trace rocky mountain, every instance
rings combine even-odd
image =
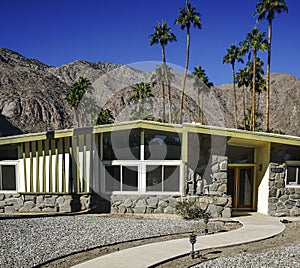
[[[29,59],[13,51],[6,49],[0,49],[0,132],[4,135],[10,135],[27,132],[37,132],[49,130],[71,128],[76,125],[83,126],[90,124],[93,114],[101,108],[110,108],[117,122],[134,119],[144,111],[148,115],[158,118],[162,116],[162,96],[160,84],[155,85],[152,89],[153,98],[146,102],[132,102],[132,85],[141,82],[150,82],[153,74],[140,71],[131,67],[103,62],[92,63],[80,60],[57,67],[52,67],[34,59]],[[271,115],[270,122],[272,128],[281,130],[288,134],[300,136],[299,122],[300,110],[300,80],[290,75],[273,73],[271,77],[272,92],[271,97]],[[229,127],[233,126],[233,111],[232,85],[223,85],[210,89],[202,85],[201,92],[203,119],[205,124]],[[64,100],[67,90],[81,76],[90,80],[92,84],[91,90],[86,94],[81,103],[80,122],[75,122],[73,112]],[[185,111],[184,122],[197,121],[197,115],[199,96],[193,86],[193,82],[190,78],[187,82],[184,111]],[[182,74],[174,73],[171,83],[174,117],[178,113]],[[241,90],[237,89],[238,93],[238,107],[239,121],[242,122]],[[264,112],[264,96],[260,96],[260,109]],[[247,107],[250,106],[250,94],[247,90]]]

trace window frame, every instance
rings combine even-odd
[[[126,160],[120,161],[122,160],[115,160],[111,161],[103,161],[101,170],[102,170],[101,174],[102,180],[101,179],[103,192],[106,194],[118,194],[122,195],[126,194],[131,195],[143,194],[168,195],[177,195],[181,194],[182,184],[182,180],[181,180],[183,169],[183,164],[181,160],[146,160],[142,161]],[[147,191],[146,180],[146,175],[147,166],[175,166],[179,168],[179,187],[178,191]],[[122,166],[138,166],[138,184],[137,191],[108,191],[105,184],[106,178],[105,166],[120,166],[121,172],[120,170],[121,177],[120,179],[121,185],[123,180],[122,175]],[[122,189],[122,185],[120,188]]]
[[[18,181],[19,175],[19,171],[18,167],[19,165],[19,161],[7,160],[3,160],[5,161],[0,161],[0,193],[16,193],[18,192],[19,180]],[[16,187],[15,190],[2,190],[2,166],[15,166],[15,183]]]
[[[286,187],[289,188],[300,188],[300,161],[286,161],[285,182]],[[296,169],[296,173],[295,184],[288,183],[288,168],[291,167],[295,167]]]
[[[180,193],[180,190],[182,186],[181,183],[181,181],[182,163],[180,160],[168,160],[164,161],[145,161],[143,171],[145,175],[144,181],[145,179],[144,193],[151,194],[174,194]],[[179,179],[179,185],[178,183],[179,188],[178,191],[163,191],[165,190],[157,191],[151,191],[147,190],[147,166],[161,166],[162,168],[162,172],[161,176],[162,182],[162,188],[164,188],[164,177],[165,169],[163,169],[167,166],[171,166],[178,167],[179,169],[179,176],[178,181]]]

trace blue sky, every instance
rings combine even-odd
[[[186,33],[173,24],[180,8],[186,4],[184,0],[87,0],[1,0],[0,33],[0,47],[8,48],[20,53],[26,57],[35,58],[49,65],[58,66],[79,59],[91,61],[105,61],[114,63],[127,64],[144,61],[161,61],[161,50],[159,46],[150,47],[148,38],[158,21],[166,20],[177,36],[178,41],[168,45],[166,49],[167,62],[184,67],[185,59]],[[222,64],[222,58],[226,53],[226,49],[233,43],[238,44],[256,24],[256,20],[253,16],[257,0],[190,0],[201,14],[202,30],[192,29],[191,35],[190,70],[199,64],[203,66],[210,79],[216,85],[224,83],[231,83],[231,66]],[[289,9],[289,13],[276,16],[273,24],[272,71],[293,74],[300,79],[300,48],[300,0],[285,0]],[[267,23],[261,23],[257,26],[262,30],[267,31]],[[260,56],[266,62],[266,53]]]

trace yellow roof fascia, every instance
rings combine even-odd
[[[276,143],[280,143],[288,145],[300,146],[300,137],[293,136],[259,132],[254,132],[227,128],[207,126],[205,125],[185,123],[183,125],[175,124],[171,124],[142,120],[138,120],[136,121],[131,121],[114,124],[91,127],[92,134],[138,128],[148,129],[161,131],[182,133],[185,132],[190,132],[202,134],[225,136],[226,137],[231,137],[237,140],[243,140],[242,144],[248,140],[253,142],[249,144]],[[76,131],[76,129],[68,129],[66,130],[61,130],[27,134],[4,137],[0,137],[0,145],[42,140],[54,138],[72,137]]]
[[[274,143],[283,143],[281,144],[300,146],[300,137],[285,135],[276,134],[270,133],[258,132],[254,132],[242,130],[227,128],[207,126],[192,124],[183,124],[184,131],[194,132],[203,134],[216,135],[238,138],[246,140],[252,140],[261,142]]]
[[[132,121],[115,124],[96,126],[94,128],[94,132],[95,134],[100,133],[107,132],[124,130],[140,128],[145,129],[157,130],[161,131],[172,132],[182,133],[182,126],[180,125],[168,124],[164,123],[156,122],[142,120],[138,120],[136,121]]]

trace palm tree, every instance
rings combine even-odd
[[[244,69],[240,69],[239,72],[236,73],[236,81],[239,88],[242,87],[242,93],[243,111],[243,118],[246,118],[246,112],[245,95],[245,87],[248,87],[251,80],[249,72],[249,70],[246,66]],[[244,130],[246,130],[246,123],[244,119]]]
[[[153,94],[151,92],[151,85],[148,83],[141,82],[136,84],[132,87],[133,91],[133,95],[131,99],[131,100],[135,101],[139,101],[145,99],[149,97],[153,97]]]
[[[256,69],[255,80],[255,93],[257,94],[257,98],[255,111],[258,111],[259,107],[260,96],[265,86],[265,79],[263,78],[264,72],[263,65],[264,67],[264,63],[258,56],[256,59],[256,66],[255,71]],[[249,86],[252,91],[253,87],[253,75],[254,63],[253,61],[249,61],[248,63],[247,61],[246,67],[249,71]],[[254,117],[254,122],[256,119],[256,114],[254,114],[255,118]]]
[[[262,77],[264,76],[259,75],[256,80],[256,86],[257,98],[257,102],[256,111],[259,111],[259,106],[261,93],[264,91],[266,91],[266,80]]]
[[[236,97],[235,78],[235,65],[236,61],[239,62],[243,63],[242,54],[240,48],[235,45],[231,45],[229,49],[227,49],[227,53],[223,58],[223,64],[226,63],[227,63],[231,64],[232,70],[233,91],[234,99],[234,112],[235,128],[238,128],[237,111]]]
[[[136,84],[132,87],[133,92],[133,96],[131,98],[132,101],[137,101],[138,103],[138,105],[136,111],[135,119],[142,117],[143,118],[147,116],[143,114],[148,111],[145,111],[144,107],[142,107],[142,103],[141,102],[145,99],[153,97],[153,95],[151,91],[151,85],[148,83],[141,82]]]
[[[245,130],[250,130],[248,131],[252,130],[251,122],[252,112],[252,107],[248,108],[247,107],[247,112],[245,118],[244,116],[243,122],[244,126],[246,126]],[[255,112],[255,117],[259,119],[261,119],[262,115],[260,112],[256,111]],[[255,123],[255,127],[256,129],[260,127],[261,125],[261,123],[257,121]]]
[[[81,117],[82,122],[85,122],[85,126],[92,125],[97,117],[98,112],[101,110],[100,107],[95,99],[90,96],[84,96],[81,101],[80,106],[83,110],[83,114],[82,112]]]
[[[196,8],[191,6],[191,3],[188,1],[186,1],[186,7],[182,8],[179,9],[179,13],[177,19],[175,20],[175,24],[179,24],[180,25],[180,29],[182,30],[186,29],[187,33],[186,55],[185,67],[183,81],[182,85],[182,89],[180,101],[180,123],[182,123],[183,113],[183,107],[184,95],[186,79],[189,62],[190,39],[190,29],[192,24],[195,28],[201,29],[200,17],[200,13],[196,12]]]
[[[100,113],[99,113],[95,123],[97,125],[109,124],[113,124],[115,119],[113,116],[112,111],[109,109],[101,109]]]
[[[257,54],[258,51],[265,51],[267,48],[267,41],[265,38],[265,32],[261,33],[259,29],[255,27],[254,27],[251,32],[247,34],[246,39],[245,41],[241,42],[242,47],[242,51],[251,51],[253,54],[253,75],[252,90],[252,94],[251,125],[251,130],[255,132],[255,88],[256,82],[255,84],[256,78]]]
[[[198,122],[202,124],[203,123],[201,111],[201,107],[203,110],[202,103],[202,94],[203,92],[201,90],[201,98],[200,95],[200,91],[201,85],[200,81],[204,83],[206,86],[210,88],[214,86],[212,82],[210,82],[208,77],[206,74],[204,69],[199,65],[196,67],[194,67],[194,72],[193,70],[192,75],[195,79],[194,86],[197,90],[198,96]]]
[[[65,99],[72,109],[73,109],[74,113],[74,117],[76,118],[77,124],[79,127],[79,121],[77,112],[79,104],[82,99],[84,95],[90,88],[91,84],[88,79],[81,77],[79,77],[79,80],[72,85],[67,91]]]
[[[254,16],[258,16],[257,18],[257,22],[259,22],[264,19],[266,19],[268,23],[268,42],[267,46],[268,50],[267,71],[266,88],[266,132],[269,132],[269,113],[270,107],[269,109],[270,95],[270,73],[271,57],[271,53],[272,31],[272,23],[275,16],[275,13],[288,12],[288,9],[285,0],[258,0],[254,14]]]
[[[150,46],[160,43],[162,52],[162,59],[163,67],[165,75],[165,78],[168,90],[168,96],[169,116],[169,123],[172,123],[171,102],[171,88],[168,75],[167,72],[166,59],[165,52],[165,48],[169,41],[170,42],[177,41],[176,37],[173,32],[172,34],[172,28],[168,27],[166,22],[164,20],[161,25],[159,21],[157,25],[157,26],[154,27],[154,33],[150,34],[149,36],[150,42]]]
[[[163,111],[163,115],[162,122],[166,122],[166,118],[165,103],[165,69],[162,63],[162,65],[161,65],[157,65],[155,72],[152,76],[151,79],[155,84],[160,84],[162,89]],[[169,83],[171,84],[171,81],[174,76],[174,75],[172,72],[172,68],[166,65],[166,74],[168,78]]]

